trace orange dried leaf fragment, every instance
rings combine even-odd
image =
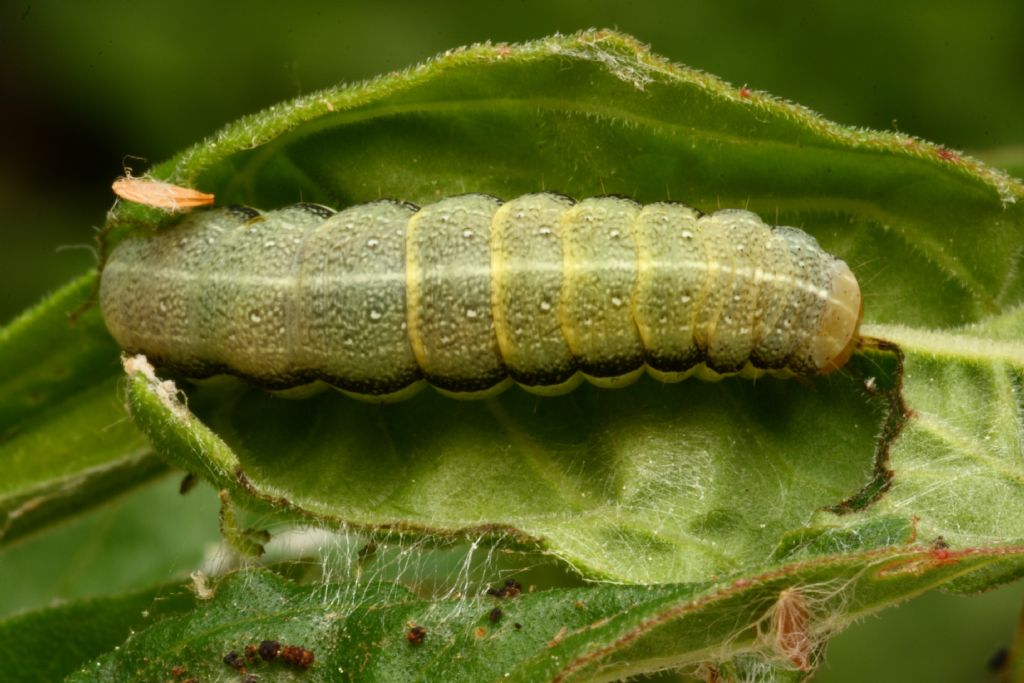
[[[119,198],[172,212],[189,210],[196,207],[212,205],[215,199],[214,195],[189,188],[183,187],[160,181],[142,178],[136,178],[129,175],[118,178],[112,185],[113,191]]]

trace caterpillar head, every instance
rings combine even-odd
[[[821,374],[828,374],[842,367],[849,359],[858,344],[859,336],[858,332],[863,312],[863,301],[857,280],[846,263],[837,259],[834,264],[827,303],[814,336],[811,348],[811,359]]]

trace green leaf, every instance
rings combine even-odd
[[[286,680],[289,672],[300,678],[297,667],[284,661],[245,657],[245,648],[271,639],[313,652],[313,664],[300,675],[303,681],[353,680],[538,681],[612,680],[667,668],[713,669],[728,675],[745,671],[776,672],[775,680],[799,680],[801,659],[812,665],[826,637],[855,619],[998,560],[983,553],[955,553],[943,561],[927,551],[853,553],[843,558],[790,565],[770,573],[729,583],[644,586],[598,586],[530,592],[498,599],[482,593],[455,600],[421,598],[393,583],[331,583],[300,587],[266,571],[246,571],[228,576],[190,612],[157,622],[70,678],[75,681],[165,681],[177,665],[201,680],[216,680],[235,673],[224,658],[234,652],[250,674]],[[775,614],[791,614],[797,600],[805,616],[781,633]],[[786,632],[800,637],[799,645],[787,645]],[[416,627],[423,629],[420,643],[409,632]]]
[[[1024,308],[1018,307],[1001,316],[994,316],[977,325],[941,332],[893,326],[869,326],[865,332],[897,342],[907,355],[905,371],[906,423],[890,450],[893,487],[876,505],[873,512],[908,514],[919,520],[917,530],[925,539],[939,538],[956,547],[972,545],[994,545],[1024,538],[1024,486],[1022,412],[1024,405]]]
[[[51,529],[0,549],[0,584],[18,588],[0,593],[0,617],[60,602],[129,592],[174,578],[181,579],[218,556],[217,495],[202,483],[184,497],[179,492],[180,477],[171,476],[136,488],[118,498]]]
[[[429,391],[401,404],[371,407],[330,392],[306,401],[285,401],[242,386],[187,387],[188,409],[153,376],[135,375],[128,391],[134,418],[166,457],[230,490],[237,500],[334,524],[442,535],[490,533],[551,551],[588,575],[630,582],[691,581],[755,571],[787,558],[944,539],[955,547],[994,547],[1024,539],[1024,498],[1020,483],[1020,306],[1024,291],[1019,245],[1024,228],[1021,184],[958,154],[904,135],[845,129],[789,104],[665,62],[625,36],[598,31],[515,46],[485,45],[454,51],[422,66],[363,84],[320,92],[246,118],[155,170],[155,176],[216,193],[219,201],[274,207],[300,198],[341,206],[385,196],[424,202],[458,192],[481,191],[505,197],[548,188],[579,196],[620,192],[644,202],[678,197],[702,209],[745,205],[775,222],[801,226],[853,265],[865,293],[866,332],[904,347],[903,364],[892,350],[864,350],[844,373],[807,384],[780,381],[661,384],[646,379],[620,392],[584,387],[562,398],[539,399],[515,389],[487,402],[454,402]],[[167,219],[133,205],[122,210],[124,221]],[[1020,563],[1012,559],[1000,579],[1016,575]],[[999,508],[975,504],[995,496]]]
[[[732,572],[770,554],[779,537],[797,521],[857,491],[871,477],[873,437],[878,421],[854,383],[845,381],[810,391],[794,383],[642,385],[619,393],[584,387],[567,396],[540,400],[520,392],[483,402],[456,402],[428,391],[409,401],[383,408],[331,395],[312,401],[281,401],[254,390],[217,394],[213,405],[202,391],[190,398],[187,409],[166,383],[133,367],[128,393],[132,416],[175,465],[197,472],[244,500],[318,519],[330,525],[398,529],[434,535],[454,532],[518,537],[522,543],[539,543],[593,575],[640,582],[704,579],[713,574]],[[839,406],[859,421],[860,428],[837,445],[829,435],[830,419],[822,405]],[[741,492],[757,490],[770,497],[772,504]],[[207,416],[212,429],[189,413],[188,407]],[[762,413],[764,405],[783,404],[782,412]],[[716,410],[715,402],[731,404],[733,411]],[[817,455],[825,449],[837,454],[835,460]]]
[[[68,285],[0,330],[0,476],[0,546],[45,525],[84,510],[166,471],[166,467],[152,454],[146,440],[127,419],[118,393],[117,348],[104,327],[96,307],[86,310],[73,322],[68,316],[87,301],[96,277],[90,274]]]
[[[134,631],[143,629],[164,617],[188,611],[192,605],[192,595],[178,586],[145,589],[120,596],[88,599],[20,614],[0,621],[0,655],[5,680],[47,683],[60,680],[74,672],[85,663],[115,648]]]
[[[462,675],[455,653],[465,654],[470,680],[497,676],[605,678],[710,661],[725,675],[744,676],[767,666],[777,678],[795,676],[793,658],[764,636],[765,618],[788,587],[815,603],[815,646],[851,620],[936,586],[969,593],[1015,578],[1023,572],[1024,496],[1021,483],[1024,304],[1024,187],[1018,182],[953,151],[902,135],[842,128],[800,108],[664,61],[628,37],[600,30],[515,46],[484,45],[453,51],[425,65],[369,82],[319,92],[247,117],[153,170],[154,177],[216,193],[219,202],[271,208],[302,199],[340,207],[385,196],[422,203],[470,190],[506,197],[552,189],[578,197],[615,192],[644,202],[677,198],[702,209],[745,205],[773,223],[801,226],[853,266],[865,292],[865,333],[873,338],[842,373],[805,383],[769,380],[663,385],[645,379],[619,392],[584,387],[566,396],[542,400],[515,389],[488,401],[456,402],[429,391],[398,405],[370,406],[331,392],[292,402],[240,384],[167,382],[142,359],[130,359],[126,392],[132,417],[164,459],[203,476],[237,502],[334,528],[444,542],[466,537],[540,549],[566,561],[587,577],[631,584],[529,595],[513,606],[547,626],[519,648],[502,632],[493,651],[472,639],[485,623],[487,598],[423,601],[381,582],[336,589],[339,604],[325,605],[327,582],[313,591],[258,573],[227,581],[210,604],[149,629],[100,661],[96,676],[166,679],[177,658],[212,676],[230,674],[220,658],[270,630],[316,648],[319,663],[304,676],[333,675],[338,666],[377,677]],[[8,519],[27,520],[25,531],[58,517],[24,497],[38,485],[54,500],[97,501],[125,482],[83,489],[62,467],[90,456],[104,473],[140,448],[137,433],[121,427],[116,352],[93,308],[76,329],[57,326],[89,287],[83,278],[0,334],[0,462],[13,473]],[[108,224],[108,245],[134,230],[165,226],[175,218],[138,205],[121,204]],[[440,615],[422,648],[405,642],[406,621]],[[302,616],[335,616],[310,622],[283,618],[282,597]],[[597,608],[584,616],[566,610],[565,597]],[[63,357],[72,359],[68,374],[52,375]],[[80,449],[67,437],[90,434]]]

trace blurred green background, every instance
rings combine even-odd
[[[411,65],[448,48],[480,41],[518,41],[591,27],[612,27],[632,34],[674,60],[805,105],[844,124],[904,131],[984,158],[1024,176],[1024,4],[1018,1],[843,3],[551,1],[422,3],[196,2],[135,3],[109,0],[85,3],[50,3],[10,0],[0,6],[0,77],[4,139],[0,159],[0,206],[5,214],[0,262],[0,320],[6,320],[94,262],[87,248],[113,200],[109,186],[128,154],[157,163],[236,118],[288,98],[339,82],[361,79]],[[975,599],[932,594],[848,630],[832,644],[820,681],[990,681],[985,662],[1010,640],[1024,590],[1017,584]],[[57,597],[103,591],[95,575],[111,569],[94,558],[97,540],[76,550],[78,561],[23,583],[22,593],[0,601],[0,613]],[[26,574],[28,559],[57,542],[45,535],[0,554],[0,578],[8,587]],[[108,534],[136,503],[130,497],[61,532],[69,539]],[[138,537],[159,543],[161,530],[145,528]],[[151,579],[173,571],[159,568],[139,571]],[[163,489],[133,495],[174,499]],[[136,564],[143,553],[113,560]],[[149,164],[129,159],[139,173]],[[182,567],[196,560],[183,552]],[[212,511],[207,499],[197,509]]]

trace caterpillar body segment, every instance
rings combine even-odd
[[[862,301],[855,277],[845,263],[821,250],[814,238],[794,228],[771,228],[747,210],[723,210],[706,216],[682,204],[657,203],[644,206],[613,196],[574,201],[544,192],[503,202],[485,195],[456,196],[422,208],[385,200],[338,211],[303,203],[264,213],[237,206],[194,212],[173,227],[154,235],[128,237],[112,253],[101,278],[101,307],[110,332],[127,352],[145,354],[157,364],[196,378],[227,372],[279,391],[322,381],[357,397],[380,401],[403,397],[425,382],[449,394],[469,398],[488,395],[514,381],[531,391],[548,395],[573,388],[582,375],[599,385],[623,386],[645,368],[659,380],[674,381],[694,373],[711,380],[727,373],[821,375],[843,366],[857,343]]]

